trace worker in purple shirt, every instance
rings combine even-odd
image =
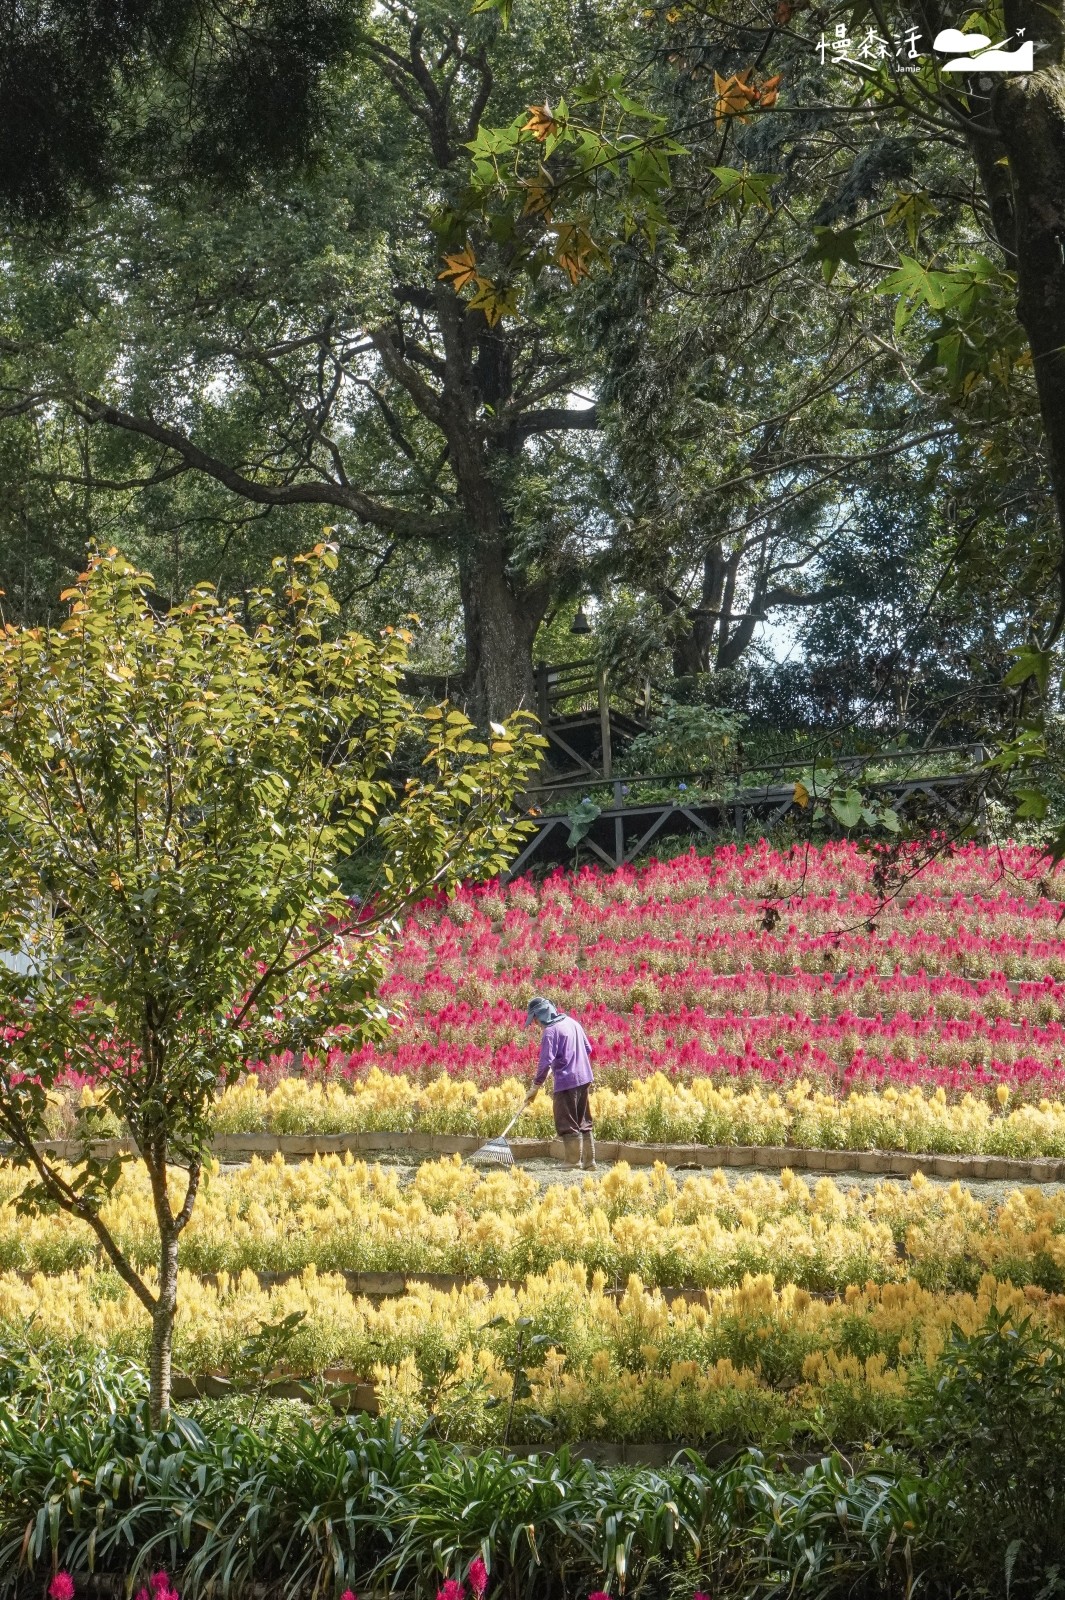
[[[537,1069],[527,1094],[526,1103],[532,1102],[549,1072],[553,1072],[553,1112],[556,1131],[562,1141],[567,1165],[592,1170],[596,1167],[592,1120],[589,1104],[589,1091],[593,1078],[590,1060],[592,1047],[581,1025],[574,1019],[558,1011],[548,999],[538,996],[529,1001],[524,1027],[534,1020],[542,1027],[543,1033]]]

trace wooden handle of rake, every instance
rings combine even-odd
[[[520,1118],[531,1101],[527,1098],[509,1123],[500,1135],[495,1137],[505,1139]]]

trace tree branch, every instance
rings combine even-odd
[[[133,416],[91,395],[75,403],[91,423],[99,422],[154,441],[179,454],[186,466],[216,480],[233,493],[255,503],[271,506],[305,504],[332,505],[351,512],[363,522],[391,531],[400,536],[421,539],[438,539],[448,531],[454,519],[450,514],[420,514],[382,504],[351,485],[341,485],[329,479],[282,484],[268,484],[252,479],[198,447],[185,435],[150,418]]]
[[[509,425],[522,438],[561,430],[572,431],[578,430],[587,431],[598,430],[601,425],[596,405],[577,410],[562,408],[546,408],[524,414]]]

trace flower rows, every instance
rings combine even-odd
[[[526,1000],[539,989],[580,1017],[593,1043],[598,1081],[612,1089],[660,1073],[686,1083],[699,1078],[787,1088],[802,1078],[839,1097],[854,1089],[932,1087],[955,1101],[969,1092],[993,1105],[998,1086],[1034,1103],[1065,1092],[1065,940],[1046,860],[1031,850],[984,851],[973,845],[932,863],[885,901],[872,891],[879,856],[836,844],[782,856],[763,847],[687,856],[636,872],[555,874],[538,887],[525,880],[467,888],[450,900],[420,905],[401,932],[382,994],[397,1023],[388,1041],[353,1051],[339,1039],[299,1065],[287,1054],[259,1064],[258,1078],[270,1086],[289,1074],[361,1082],[376,1068],[429,1085],[444,1075],[487,1089],[529,1071],[536,1041],[522,1029]],[[343,1128],[387,1125],[357,1118],[372,1107],[329,1110]],[[76,1106],[56,1108],[54,1133],[75,1132]]]
[[[751,1073],[748,1088],[699,1076],[684,1084],[657,1073],[623,1089],[593,1088],[590,1104],[600,1140],[707,1145],[757,1145],[993,1154],[1019,1157],[1065,1156],[1065,1102],[1046,1098],[1009,1109],[1009,1089],[1000,1083],[990,1104],[968,1093],[952,1104],[941,1086],[926,1096],[919,1082],[899,1092],[893,1085],[880,1092],[851,1091],[844,1100],[800,1077],[782,1094]],[[470,1081],[443,1076],[422,1087],[401,1075],[387,1076],[374,1067],[366,1080],[347,1086],[284,1079],[267,1095],[252,1075],[219,1099],[213,1115],[218,1132],[331,1133],[379,1130],[477,1134],[486,1137],[499,1131],[521,1106],[525,1087],[514,1078],[480,1092]],[[512,1136],[544,1138],[554,1134],[549,1098],[545,1094],[520,1116]]]
[[[781,853],[762,841],[748,846],[724,845],[705,857],[692,852],[643,868],[625,868],[605,873],[592,866],[572,876],[557,872],[541,886],[520,878],[505,886],[495,883],[473,887],[463,898],[464,904],[489,910],[532,909],[547,903],[564,903],[575,889],[591,906],[641,906],[650,902],[684,902],[695,896],[732,895],[758,899],[813,895],[842,897],[872,892],[876,869],[888,853],[847,842],[832,842],[819,848],[803,845]],[[1005,894],[1033,900],[1054,892],[1047,856],[1027,846],[983,847],[971,843],[925,861],[919,844],[903,850],[896,859],[901,875],[913,892],[949,897],[988,898]],[[428,904],[418,913],[420,920],[431,925],[441,907]]]
[[[992,1310],[1059,1328],[1065,1320],[1065,1300],[984,1276],[973,1293],[935,1294],[912,1282],[849,1288],[841,1300],[826,1304],[791,1284],[777,1292],[770,1278],[748,1276],[735,1288],[709,1292],[703,1304],[671,1303],[633,1277],[620,1298],[608,1293],[603,1273],[589,1280],[583,1267],[559,1264],[516,1289],[474,1286],[447,1294],[414,1284],[405,1297],[376,1304],[349,1296],[341,1279],[307,1270],[301,1277],[264,1291],[250,1273],[208,1285],[181,1274],[175,1360],[184,1371],[227,1370],[239,1377],[248,1335],[295,1313],[302,1314],[286,1354],[285,1371],[374,1380],[384,1413],[411,1425],[431,1418],[443,1436],[475,1442],[499,1439],[513,1397],[512,1439],[775,1439],[811,1431],[847,1441],[890,1432],[899,1417],[910,1371],[935,1362],[954,1323],[972,1332]],[[143,1356],[148,1316],[131,1294],[87,1272],[25,1282],[12,1274],[0,1276],[0,1319],[26,1321],[42,1332],[94,1340],[117,1352]],[[534,1360],[518,1351],[518,1331],[539,1336]],[[514,1390],[518,1370],[527,1374],[529,1393]]]
[[[622,1162],[603,1177],[545,1189],[521,1169],[482,1173],[456,1158],[425,1163],[406,1187],[392,1170],[331,1156],[286,1167],[280,1157],[223,1175],[216,1168],[180,1244],[180,1266],[198,1274],[319,1270],[439,1272],[517,1279],[564,1259],[621,1284],[632,1271],[655,1285],[733,1286],[753,1271],[815,1291],[840,1291],[852,1282],[914,1280],[929,1287],[972,1288],[985,1270],[1056,1293],[1065,1287],[1065,1194],[1046,1196],[1037,1189],[1015,1190],[1001,1207],[991,1208],[958,1183],[946,1189],[917,1175],[907,1184],[883,1183],[867,1194],[823,1178],[811,1184],[785,1171],[779,1183],[760,1176],[729,1184],[723,1172],[676,1181],[663,1166],[635,1171]],[[101,1265],[94,1236],[85,1225],[57,1215],[20,1219],[10,1204],[0,1208],[0,1266],[12,1272],[92,1270]],[[128,1170],[102,1215],[113,1236],[143,1269],[159,1255],[144,1169]],[[9,1169],[0,1183],[0,1200],[12,1200],[26,1180]],[[175,1200],[184,1180],[174,1174]]]
[[[951,1093],[990,1092],[1001,1083],[1037,1099],[1065,1084],[1065,1027],[1059,1019],[1065,1012],[1059,991],[1040,986],[1037,996],[1018,996],[1013,1009],[1027,1002],[1039,1020],[1012,1020],[1000,992],[974,996],[966,1016],[950,1016],[937,1009],[944,996],[922,992],[923,1015],[900,1011],[862,1015],[846,1008],[830,1018],[800,1011],[758,1015],[727,1010],[720,1016],[681,1001],[675,1010],[647,1014],[637,1000],[632,1014],[618,1013],[561,983],[551,989],[558,1003],[578,1015],[592,1042],[599,1080],[620,1081],[660,1072],[685,1079],[709,1075],[717,1080],[756,1077],[778,1086],[808,1076],[838,1091],[855,1086],[930,1084]],[[529,1068],[532,1057],[529,1038],[520,1028],[521,1015],[509,1001],[476,1007],[459,1001],[417,1017],[409,994],[406,1016],[390,1051],[371,1048],[332,1060],[333,1072],[358,1079],[375,1066],[425,1081],[443,1073],[485,1085]],[[764,985],[760,994],[744,997],[767,1002]],[[264,1076],[276,1080],[276,1067]]]
[[[399,1020],[390,1042],[348,1054],[338,1048],[315,1066],[320,1075],[362,1078],[374,1067],[428,1081],[444,1073],[488,1086],[528,1068],[532,1043],[521,1027],[526,1000],[539,988],[581,1018],[593,1042],[599,1079],[613,1084],[661,1072],[684,1079],[760,1079],[780,1087],[804,1077],[837,1094],[853,1087],[932,1085],[951,1095],[990,1094],[1000,1083],[1034,1101],[1053,1096],[1065,1082],[1065,941],[1046,861],[1036,851],[964,849],[929,866],[887,901],[872,891],[878,856],[842,844],[781,855],[765,848],[729,849],[617,873],[555,874],[538,887],[526,881],[470,888],[450,901],[419,907],[404,929],[383,994]],[[271,1081],[292,1066],[291,1059],[267,1063],[261,1075]]]

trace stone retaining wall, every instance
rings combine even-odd
[[[660,1162],[673,1169],[759,1168],[833,1175],[851,1173],[907,1178],[917,1173],[964,1181],[985,1179],[1040,1183],[1065,1181],[1065,1158],[1018,1159],[986,1155],[945,1155],[879,1151],[808,1149],[799,1147],[725,1146],[646,1144],[597,1140],[597,1155],[604,1165],[626,1160],[631,1166],[650,1166]],[[384,1152],[471,1156],[485,1143],[481,1136],[399,1131],[320,1135],[227,1134],[212,1140],[212,1153],[223,1162],[243,1162],[255,1155],[267,1158],[277,1153],[293,1160],[328,1154],[380,1155]],[[539,1158],[563,1158],[561,1140],[511,1139],[510,1144],[516,1162]],[[43,1141],[38,1148],[56,1159],[76,1160],[84,1149],[78,1141]],[[105,1140],[92,1143],[92,1153],[101,1159],[134,1151],[130,1140]]]

